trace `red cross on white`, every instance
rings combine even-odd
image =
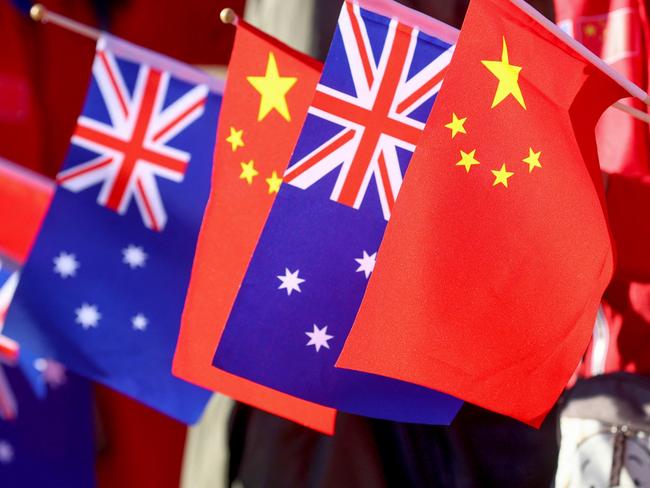
[[[340,171],[331,196],[332,200],[359,209],[372,178],[376,182],[384,216],[387,221],[403,179],[398,157],[398,147],[413,152],[425,125],[407,115],[432,97],[439,89],[454,48],[449,49],[408,79],[419,35],[417,30],[391,19],[379,59],[375,60],[366,23],[373,20],[363,20],[359,6],[347,1],[340,15],[338,26],[349,64],[356,97],[320,83],[308,113],[345,127],[344,129],[288,168],[284,177],[285,182],[303,189],[307,188],[340,166]]]
[[[144,64],[139,67],[133,93],[129,92],[115,56],[103,46],[100,40],[93,66],[93,75],[102,97],[110,119],[110,123],[81,115],[71,142],[98,155],[94,158],[60,172],[56,180],[68,190],[78,192],[98,184],[102,185],[96,202],[122,214],[126,213],[132,200],[135,200],[145,225],[153,230],[162,231],[167,221],[167,216],[156,180],[160,177],[177,182],[182,182],[190,157],[190,153],[168,146],[168,142],[203,114],[209,88],[204,85],[196,86],[164,108],[170,76],[167,72],[155,70]]]

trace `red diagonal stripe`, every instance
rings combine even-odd
[[[87,166],[81,169],[74,171],[67,172],[63,175],[57,175],[56,179],[58,183],[65,183],[65,182],[87,173],[94,171],[109,164],[113,161],[113,157],[107,157],[92,165]]]
[[[369,52],[368,54],[361,30],[360,19],[356,16],[352,2],[346,2],[346,4],[355,40],[360,52],[361,61],[368,85],[369,89],[374,82],[374,78],[370,62]]]
[[[319,162],[351,140],[354,136],[354,132],[352,129],[348,129],[335,139],[333,140],[314,155],[294,170],[291,170],[286,173],[284,179],[288,183],[319,163]]]
[[[171,130],[179,123],[184,119],[190,115],[193,111],[199,108],[204,106],[206,102],[206,98],[204,98],[199,100],[171,121],[164,127],[156,133],[153,137],[154,142],[160,138],[166,133]]]
[[[128,115],[128,107],[126,101],[123,97],[123,94],[118,84],[117,80],[104,51],[98,51],[98,56],[104,67],[107,73],[112,86],[114,91],[116,95],[125,117],[129,116]]]
[[[147,214],[150,220],[152,225],[152,229],[159,232],[159,225],[156,220],[155,215],[147,198],[144,188],[140,179],[138,179],[136,185],[138,191],[144,205],[146,214]]]
[[[445,67],[432,78],[398,105],[397,109],[397,113],[402,113],[428,92],[429,90],[433,89],[436,85],[442,81],[446,72],[447,68]]]

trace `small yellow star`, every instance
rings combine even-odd
[[[508,185],[508,180],[514,173],[506,170],[506,165],[502,163],[502,167],[498,170],[491,170],[495,178],[493,185],[494,187],[498,184],[503,184],[507,189]]]
[[[584,28],[584,33],[589,37],[593,37],[596,33],[596,28],[594,24],[588,23]]]
[[[522,67],[509,64],[508,51],[505,38],[503,36],[502,55],[500,61],[488,60],[482,60],[481,62],[499,81],[491,107],[492,109],[511,94],[524,109],[527,109],[518,82],[519,75]]]
[[[532,148],[529,148],[529,156],[521,161],[529,165],[529,173],[531,173],[535,167],[541,168],[542,166],[539,160],[541,155],[541,151],[535,153]]]
[[[265,179],[265,180],[268,185],[268,194],[278,193],[280,186],[282,182],[282,178],[279,178],[276,172],[277,171],[273,171],[271,177]]]
[[[241,179],[245,179],[250,186],[253,182],[253,178],[260,173],[254,168],[254,162],[255,161],[251,160],[247,163],[242,162],[240,163],[242,171],[239,177]]]
[[[284,77],[280,76],[276,60],[274,54],[270,51],[265,76],[248,76],[247,80],[261,96],[257,121],[262,121],[272,110],[276,110],[286,121],[290,121],[291,119],[286,99],[286,95],[290,89],[294,86],[297,81],[297,77]]]
[[[452,121],[444,126],[452,131],[451,137],[454,138],[458,133],[467,134],[463,124],[464,124],[468,117],[461,118],[459,119],[455,113],[452,113]]]
[[[461,150],[461,160],[455,164],[458,166],[464,166],[466,170],[466,173],[469,173],[472,166],[481,164],[474,157],[476,150],[472,150],[471,152],[467,153]]]
[[[239,147],[244,147],[243,136],[243,129],[237,130],[231,126],[230,129],[230,135],[226,139],[227,142],[231,144],[231,148],[234,153]]]

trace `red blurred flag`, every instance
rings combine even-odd
[[[18,263],[24,263],[35,239],[51,200],[54,190],[54,182],[38,174],[11,163],[0,158],[0,223],[0,253]]]
[[[555,0],[556,19],[561,28],[583,44],[624,76],[643,88],[648,86],[648,44],[650,35],[646,12],[645,0]],[[610,108],[603,115],[596,129],[601,167],[608,172],[620,172],[628,174],[647,173],[650,169],[650,130],[647,123],[640,121],[617,109]],[[630,99],[623,102],[646,112],[647,108],[640,100]]]
[[[212,193],[207,207],[199,239],[173,367],[174,374],[197,385],[220,392],[256,407],[327,433],[333,432],[335,411],[279,392],[217,369],[212,364],[213,356],[236,295],[279,187],[320,76],[321,67],[318,62],[293,50],[240,21],[237,30],[220,117],[216,143]]]
[[[595,123],[605,108],[627,94],[618,84],[549,29],[509,0],[474,0],[470,5],[456,51],[430,119],[412,161],[385,236],[365,299],[337,366],[393,377],[435,389],[538,426],[567,383],[588,343],[601,295],[612,275],[613,255],[606,219],[594,134]]]

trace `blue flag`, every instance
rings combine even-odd
[[[95,456],[93,410],[90,382],[68,373],[65,377],[60,377],[45,399],[35,397],[19,368],[4,367],[11,387],[17,399],[18,416],[10,421],[0,421],[0,485],[4,487],[46,487],[87,488],[95,485]]]
[[[337,28],[311,108],[280,189],[243,282],[216,353],[214,363],[219,368],[304,399],[353,413],[394,420],[438,424],[450,423],[462,403],[455,398],[411,384],[334,367],[361,302],[391,210],[409,162],[434,101],[453,50],[449,44],[406,25],[345,2]]]
[[[105,384],[188,424],[197,420],[210,394],[171,375],[171,364],[203,210],[209,194],[213,147],[222,86],[215,79],[180,63],[104,35],[98,42],[91,83],[84,108],[78,120],[67,158],[57,178],[58,188],[26,266],[7,318],[5,333],[38,357],[56,358],[74,371]]]

